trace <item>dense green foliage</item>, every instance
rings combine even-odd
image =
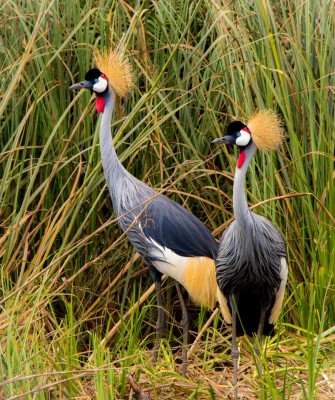
[[[247,190],[250,205],[277,225],[287,240],[290,271],[286,298],[278,336],[267,342],[263,362],[265,372],[260,392],[253,382],[251,369],[241,383],[246,398],[297,399],[334,398],[335,372],[335,211],[334,164],[335,142],[335,7],[332,1],[234,1],[230,3],[218,0],[186,1],[124,1],[6,0],[0,3],[0,258],[1,262],[0,301],[0,398],[10,399],[129,398],[126,373],[133,372],[152,398],[225,398],[231,392],[230,379],[229,330],[223,327],[217,315],[202,336],[190,359],[190,380],[181,379],[175,359],[176,351],[169,344],[180,345],[177,301],[171,282],[167,280],[164,287],[170,330],[156,366],[148,366],[155,325],[155,300],[146,270],[117,226],[101,170],[97,125],[98,117],[88,93],[73,94],[67,89],[69,85],[82,79],[92,64],[92,48],[113,45],[127,55],[133,67],[135,83],[132,93],[119,104],[112,128],[119,157],[131,173],[190,209],[212,230],[218,239],[232,217],[232,181],[236,156],[231,149],[210,147],[211,140],[222,135],[228,122],[237,117],[245,120],[255,109],[270,107],[282,114],[287,128],[287,139],[281,151],[257,155],[248,175]],[[210,314],[192,308],[195,334],[205,325]],[[249,343],[245,343],[241,365],[251,364]]]

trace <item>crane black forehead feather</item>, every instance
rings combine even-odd
[[[85,75],[85,80],[92,81],[95,79],[99,78],[102,73],[98,68],[91,68]]]
[[[234,121],[228,125],[227,130],[227,135],[232,135],[244,128],[247,126],[240,121]]]

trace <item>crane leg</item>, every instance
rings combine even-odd
[[[258,359],[257,360],[257,367],[259,374],[260,378],[262,378],[262,370],[260,356],[261,352],[262,338],[264,327],[266,314],[267,308],[262,308],[261,310],[260,317],[256,339],[254,343],[254,349],[256,353]]]
[[[230,301],[232,317],[232,339],[231,354],[233,362],[234,375],[233,380],[233,396],[234,400],[238,400],[237,376],[238,378],[238,365],[240,353],[239,350],[237,343],[236,334],[236,321],[237,323],[236,317],[237,319],[236,310],[236,298],[235,296],[231,296]]]
[[[182,316],[181,325],[183,329],[183,337],[182,358],[182,376],[186,377],[187,369],[187,350],[189,335],[189,316],[188,312],[182,293],[179,283],[176,283],[176,287],[181,307],[182,311]]]
[[[155,363],[157,360],[160,346],[160,342],[163,336],[164,331],[165,327],[165,316],[163,307],[163,303],[161,289],[161,280],[159,279],[160,280],[155,280],[155,285],[157,301],[157,313],[156,334],[156,338],[154,347],[153,352],[153,362]]]

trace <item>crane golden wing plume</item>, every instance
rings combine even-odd
[[[105,74],[108,79],[109,83],[111,87],[115,92],[118,96],[122,97],[129,93],[129,92],[133,86],[133,80],[131,67],[127,59],[121,59],[120,55],[115,51],[106,49],[101,52],[96,48],[93,55],[95,65],[101,72]]]
[[[247,124],[250,131],[255,144],[259,150],[266,151],[273,150],[279,147],[283,140],[285,135],[285,131],[283,127],[283,121],[280,116],[270,109],[264,109],[256,112],[249,120]]]

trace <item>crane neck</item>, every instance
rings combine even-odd
[[[257,148],[253,141],[247,147],[242,150],[245,153],[240,155],[239,161],[237,164],[235,172],[233,188],[233,205],[235,217],[235,220],[242,230],[246,230],[249,220],[250,222],[250,211],[247,203],[245,191],[245,180],[247,171],[251,161],[255,154],[257,150]],[[240,161],[241,157],[243,160],[242,165]]]
[[[111,147],[114,151],[114,147],[112,139],[111,128],[111,120],[115,105],[116,96],[114,91],[110,89],[104,96],[104,108],[102,114],[101,122],[100,127],[100,143],[102,147],[101,138],[106,144],[108,143],[107,147],[110,151]]]
[[[115,105],[115,101],[116,97],[115,92],[111,89],[109,89],[104,96],[104,109],[103,109],[100,127],[100,149],[101,153],[102,165],[108,188],[112,196],[114,191],[115,181],[116,178],[120,178],[124,175],[125,171],[116,154],[115,149],[113,144],[113,140],[111,130],[111,121],[113,112]]]

